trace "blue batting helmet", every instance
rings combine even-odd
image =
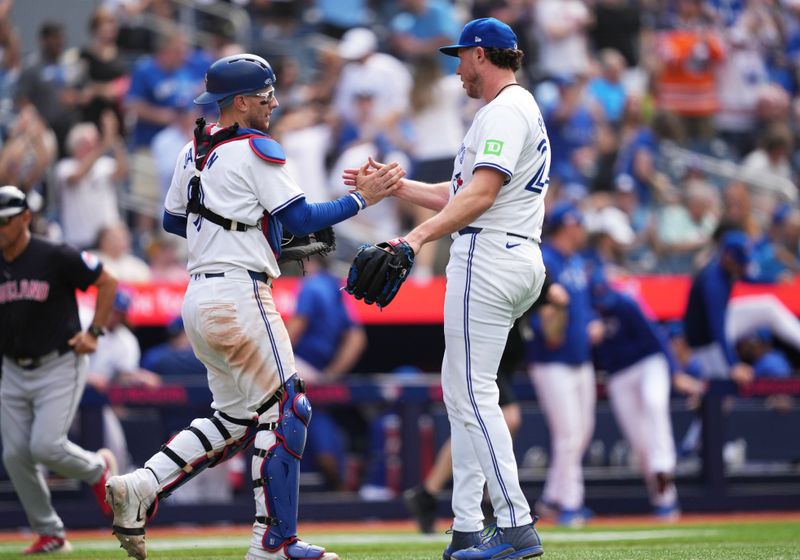
[[[207,104],[220,101],[230,96],[258,91],[266,88],[275,84],[276,77],[269,63],[262,57],[252,54],[240,54],[222,58],[213,63],[206,72],[205,83],[206,91],[193,100],[197,104]]]

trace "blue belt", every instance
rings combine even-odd
[[[482,232],[484,228],[478,227],[468,226],[457,231],[459,235],[473,234],[477,234]],[[506,232],[506,235],[523,239],[528,239],[530,237],[519,234],[508,232]]]
[[[269,283],[270,279],[266,272],[257,272],[248,270],[247,273],[252,279],[266,283]],[[225,277],[225,272],[219,272],[217,273],[200,273],[194,276],[208,278],[216,278]]]

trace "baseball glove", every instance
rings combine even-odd
[[[398,238],[375,245],[364,244],[360,247],[349,270],[345,290],[357,299],[362,299],[368,304],[375,304],[381,308],[387,306],[393,299],[412,268],[414,261],[414,252],[410,245],[402,238]]]
[[[315,254],[326,255],[335,249],[335,235],[332,227],[329,226],[320,230],[305,236],[294,236],[284,230],[281,245],[281,252],[277,263],[284,263],[290,261],[301,261]]]

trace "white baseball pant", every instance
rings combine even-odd
[[[538,243],[507,236],[504,232],[485,232],[458,236],[451,245],[444,310],[445,352],[442,369],[442,385],[451,429],[453,465],[453,491],[452,506],[455,517],[452,529],[465,532],[482,530],[483,524],[481,505],[484,483],[487,483],[498,526],[503,527],[519,526],[531,523],[530,508],[520,486],[511,436],[498,403],[499,394],[496,382],[497,370],[510,329],[514,322],[537,298],[544,281],[544,268]]]
[[[564,510],[579,510],[584,504],[584,485],[582,465],[582,458],[591,440],[595,423],[596,388],[594,370],[591,362],[576,366],[563,363],[533,363],[528,370],[537,393],[538,402],[545,415],[550,433],[551,447],[551,458],[542,497],[545,502],[559,505]]]
[[[656,473],[674,474],[676,455],[669,408],[670,380],[668,363],[663,355],[659,353],[647,357],[624,369],[611,375],[607,383],[607,389],[613,412],[623,434],[631,446],[646,480],[652,506],[671,506],[676,502],[677,493],[673,484],[664,493],[658,494],[656,490],[655,477]]]

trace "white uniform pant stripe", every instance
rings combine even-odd
[[[257,305],[267,331],[271,347],[277,364],[279,376],[281,383],[281,387],[285,382],[286,378],[278,351],[276,346],[275,339],[264,309],[263,303],[259,296],[258,287],[259,289],[258,281],[252,280],[254,294]]]
[[[498,525],[502,527],[521,526],[531,522],[530,507],[520,487],[512,439],[498,403],[499,394],[496,382],[497,369],[513,321],[527,309],[538,295],[544,278],[544,271],[538,246],[532,242],[513,244],[513,251],[506,248],[507,236],[500,232],[483,232],[476,235],[462,235],[453,241],[447,272],[447,287],[445,301],[445,353],[442,369],[442,383],[451,431],[453,462],[453,529],[460,531],[477,531],[483,528],[482,500],[484,482],[488,487]]]
[[[565,510],[577,510],[583,506],[584,492],[582,458],[591,438],[594,428],[596,393],[594,371],[590,363],[575,366],[562,363],[533,363],[529,370],[537,395],[538,401],[545,415],[550,433],[551,456],[542,498],[547,502],[558,504]]]
[[[473,388],[470,353],[469,308],[473,258],[477,234],[472,234],[467,264],[466,283],[464,297],[464,326],[465,360],[466,365],[465,372],[468,392],[473,411],[487,444],[495,475],[508,507],[512,526],[517,526],[513,504],[509,497],[507,488],[497,463],[497,458],[485,424],[476,401]]]

